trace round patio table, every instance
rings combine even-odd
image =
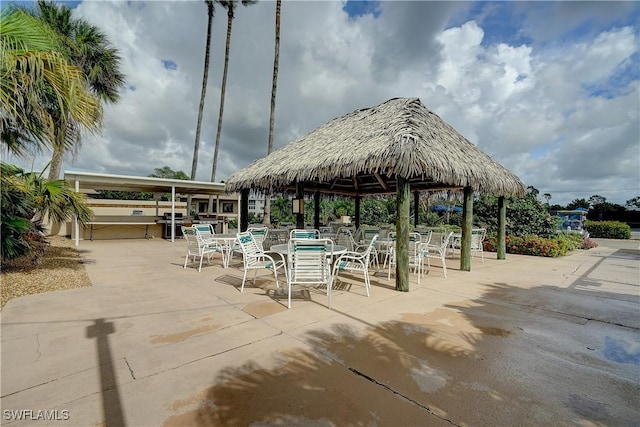
[[[271,252],[275,252],[284,255],[288,255],[289,244],[278,244],[276,245],[272,245],[270,249]],[[333,245],[333,250],[330,255],[331,256],[339,255],[347,252],[347,247],[342,245]]]

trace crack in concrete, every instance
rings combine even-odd
[[[42,355],[40,351],[41,343],[40,345],[39,338],[39,334],[36,334],[35,337],[37,345],[36,351],[37,355],[36,362],[39,361]]]
[[[428,413],[442,420],[447,422],[453,426],[460,427],[460,425],[456,424],[451,420],[440,416],[433,412],[430,408],[415,400],[382,383],[358,370],[354,368],[349,366],[345,366],[349,371],[384,389],[405,400],[419,407],[424,410]]]
[[[129,363],[129,362],[125,356],[124,359],[124,360],[130,372],[130,374],[133,380],[136,380],[136,378],[133,370]]]

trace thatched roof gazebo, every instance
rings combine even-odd
[[[472,225],[472,197],[474,192],[491,194],[501,197],[501,230],[504,230],[504,197],[524,194],[527,190],[517,176],[489,157],[434,113],[430,111],[416,98],[395,98],[374,107],[359,110],[332,120],[319,128],[260,159],[232,175],[226,182],[226,192],[240,191],[248,195],[249,190],[270,194],[278,192],[295,191],[299,199],[307,192],[314,192],[319,201],[319,193],[348,195],[356,197],[356,209],[362,195],[397,193],[398,212],[397,235],[398,264],[396,278],[396,289],[408,291],[408,272],[409,194],[413,190],[416,201],[420,192],[453,189],[464,191],[463,233],[461,269],[470,270],[470,232]]]

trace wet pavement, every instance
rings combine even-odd
[[[183,270],[183,245],[160,240],[82,241],[80,247],[93,287],[12,299],[2,311],[1,384],[2,425],[108,426],[203,426],[290,425],[335,426],[370,425],[389,426],[638,425],[640,414],[640,242],[596,239],[600,247],[556,259],[509,255],[506,261],[497,261],[494,254],[485,254],[485,264],[474,258],[471,272],[458,271],[459,259],[447,259],[448,279],[437,266],[417,284],[413,274],[410,293],[397,293],[382,270],[372,280],[371,297],[367,298],[359,275],[342,276],[332,297],[333,309],[327,309],[324,292],[314,289],[296,294],[290,310],[286,310],[286,298],[266,272],[240,294],[241,258],[233,258],[230,269],[223,269],[216,258],[199,273],[193,266]]]

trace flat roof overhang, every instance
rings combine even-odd
[[[119,175],[73,171],[65,171],[64,180],[77,192],[92,190],[105,190],[134,191],[160,193],[172,192],[171,209],[171,242],[175,241],[175,194],[192,194],[216,196],[225,194],[225,183],[217,183],[185,180]],[[79,226],[77,218],[74,222],[75,230],[75,246],[79,245]]]
[[[173,179],[119,175],[72,171],[65,171],[64,178],[72,187],[77,183],[76,189],[81,190],[107,190],[130,191],[141,191],[159,193],[171,192],[173,188],[176,193],[183,194],[225,195],[225,183],[219,183],[196,181]]]

